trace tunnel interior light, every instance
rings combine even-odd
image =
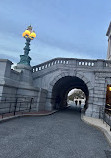
[[[109,91],[111,91],[111,86],[109,86]]]

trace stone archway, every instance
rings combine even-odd
[[[73,72],[64,72],[59,75],[52,80],[49,87],[50,95],[51,98],[54,99],[56,98],[54,96],[53,98],[53,93],[54,87],[58,82],[62,82],[64,80],[61,80],[69,77],[70,79],[72,76],[73,80],[75,78],[76,80],[74,81],[77,81],[77,78],[80,82],[79,82],[77,86],[73,84],[71,88],[71,86],[66,88],[65,90],[68,91],[70,89],[76,87],[74,88],[78,88],[78,87],[84,91],[86,93],[87,97],[87,106],[86,115],[91,116],[92,114],[93,98],[93,87],[91,83],[84,75],[79,73],[75,71],[76,72],[71,73]],[[51,99],[51,105],[53,109],[54,107],[54,103]],[[81,87],[79,87],[79,84],[81,81],[82,85]],[[82,88],[83,84],[85,85],[83,89]],[[85,87],[87,90],[88,91],[85,91]]]

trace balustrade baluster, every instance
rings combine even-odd
[[[82,65],[84,65],[84,62],[82,62]]]
[[[81,62],[79,62],[79,65],[81,65]]]
[[[90,66],[92,64],[89,62],[88,66]]]
[[[92,63],[92,66],[94,66],[94,63]]]

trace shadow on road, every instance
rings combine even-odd
[[[63,112],[61,111],[72,114],[76,114],[80,115],[81,113],[81,107],[74,106],[70,106],[66,108],[58,111]]]

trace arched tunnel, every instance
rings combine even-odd
[[[85,84],[83,80],[77,77],[67,76],[65,77],[63,77],[57,81],[53,87],[52,92],[52,98],[51,103],[54,109],[62,109],[66,107],[67,107],[67,96],[70,90],[75,89],[73,88],[81,89],[85,94],[86,98],[86,102],[84,108],[87,109],[88,105],[88,101],[89,93],[87,85]]]

